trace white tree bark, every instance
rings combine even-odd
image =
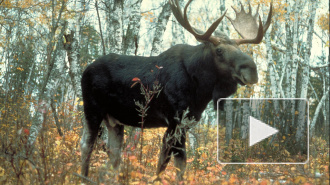
[[[154,56],[155,56],[159,54],[163,51],[162,42],[163,34],[164,34],[169,18],[171,14],[171,11],[169,2],[165,2],[167,3],[164,5],[162,10],[158,18],[156,29],[152,45],[151,54],[149,55]]]
[[[267,52],[268,68],[270,75],[271,84],[272,98],[280,98],[281,93],[280,93],[282,90],[279,77],[276,74],[276,70],[272,56],[273,56],[272,50],[273,52],[273,50],[271,46],[270,35],[268,31],[265,36]],[[275,116],[279,114],[280,107],[279,109],[279,101],[274,101],[273,105],[274,105]],[[280,124],[280,120],[278,116],[276,116],[274,122],[274,124]],[[284,94],[282,91],[282,96],[284,96]]]
[[[179,24],[174,16],[171,16],[172,28],[172,39],[171,46],[173,46],[177,44],[183,44],[185,43],[185,39],[184,28]],[[184,0],[179,0],[180,7],[185,7]]]
[[[98,19],[98,23],[99,27],[101,40],[102,44],[102,47],[103,55],[106,55],[105,46],[105,44],[103,34],[101,21],[99,11],[98,5],[99,7],[98,2],[98,0],[95,0],[95,6]]]
[[[33,63],[30,69],[30,70],[26,83],[24,90],[24,94],[27,95],[29,92],[29,83],[31,79],[32,72],[33,72],[35,67],[35,63]],[[25,100],[25,95],[24,98]]]
[[[233,101],[231,100],[229,100],[225,102],[226,119],[225,126],[226,124],[225,135],[226,145],[228,145],[230,140],[231,138],[232,140],[233,124]]]
[[[329,106],[330,102],[328,98],[325,98],[324,104],[323,106],[324,108],[322,109],[323,113],[323,118],[326,128],[328,128],[328,129],[325,129],[329,131],[329,120],[328,122],[329,118],[328,120],[329,114],[326,112],[329,112]],[[327,88],[328,90],[329,92],[329,79],[324,77],[327,75],[323,75],[323,94],[326,94]],[[329,73],[330,70],[329,70],[325,73]]]
[[[292,42],[292,34],[290,22],[291,22],[290,17],[291,7],[290,5],[286,7],[286,11],[287,11],[285,15],[284,14],[285,18],[286,25],[285,23],[286,44],[285,61],[287,64],[286,76],[285,85],[285,93],[286,97],[291,97],[291,86],[290,79],[292,71],[292,67],[291,69],[292,63],[292,46],[291,48]],[[290,2],[286,1],[287,4]]]
[[[43,86],[40,92],[39,98],[39,102],[36,108],[35,107],[35,112],[33,118],[32,124],[30,128],[30,134],[28,140],[28,144],[31,150],[35,142],[40,130],[41,130],[43,125],[42,124],[44,123],[46,114],[47,114],[50,102],[47,102],[52,96],[55,92],[59,80],[56,76],[61,68],[61,64],[63,58],[60,56],[61,52],[59,48],[62,48],[60,47],[56,47],[55,51],[53,53],[53,58],[52,58],[45,78],[43,82]],[[64,25],[60,34],[61,35],[63,35],[65,27]],[[61,44],[60,40],[57,45]],[[55,71],[54,69],[55,66]]]
[[[312,44],[313,35],[315,18],[316,10],[318,3],[315,1],[317,0],[313,0],[309,2],[308,12],[310,13],[310,16],[308,20],[308,31],[307,36],[306,49],[304,53],[304,63],[302,67],[303,69],[301,88],[300,98],[307,98],[307,94],[310,71],[309,62],[310,64],[310,59]],[[296,135],[295,135],[297,143],[301,146],[307,143],[301,142],[305,132],[304,132],[306,128],[304,122],[305,124],[305,118],[306,104],[304,101],[300,101],[298,118]]]
[[[279,79],[276,79],[275,72],[276,74],[275,68],[273,66],[274,63],[273,58],[272,50],[270,42],[270,36],[268,31],[265,35],[265,39],[266,43],[267,53],[268,67],[271,84],[272,97],[274,98],[278,98],[280,97],[279,90],[277,83],[279,82]]]
[[[39,94],[38,98],[39,98],[37,107],[34,109],[36,110],[34,114],[32,124],[30,128],[30,133],[27,144],[29,145],[30,150],[32,150],[33,146],[42,127],[46,113],[48,110],[48,106],[46,101],[45,101],[49,95],[49,91],[47,91],[47,86],[54,67],[56,61],[56,57],[58,54],[59,47],[55,47],[55,43],[51,42],[55,40],[55,34],[58,27],[61,19],[62,13],[63,12],[65,7],[65,3],[63,2],[62,1],[62,5],[58,15],[55,19],[55,14],[53,10],[53,19],[52,18],[53,27],[50,33],[49,34],[49,43],[47,47],[47,51],[46,62],[48,65],[48,69],[46,74],[45,74]],[[61,38],[63,35],[67,25],[65,24],[64,24],[59,35]],[[54,10],[55,5],[53,3],[53,8]]]
[[[111,31],[112,30],[111,34],[110,34],[112,38],[111,41],[114,43],[110,43],[110,51],[118,54],[122,54],[122,50],[123,34],[122,16],[123,14],[123,0],[114,0],[113,9],[111,16],[111,21],[110,26],[112,27]]]
[[[79,35],[75,35],[77,32],[72,29],[70,32],[71,33],[67,33],[63,36],[65,36],[66,43],[64,43],[64,47],[67,53],[69,65],[69,75],[71,79],[72,84],[75,95],[81,99],[82,95],[80,83],[80,78],[78,77],[79,71],[79,46]]]
[[[292,38],[292,65],[291,72],[291,91],[290,96],[291,98],[295,98],[296,97],[297,85],[297,80],[298,60],[297,61],[298,54],[298,22],[299,8],[300,1],[295,1],[294,5],[291,0],[290,2],[291,2],[289,6],[292,6],[292,9],[294,13],[294,17],[295,21],[291,21],[292,25],[293,23]],[[291,101],[291,115],[293,115],[292,118],[292,125],[294,125],[295,121],[295,105],[296,101]]]
[[[139,35],[140,26],[141,14],[141,4],[142,0],[139,0],[132,2],[130,9],[129,24],[126,32],[125,39],[123,45],[123,54],[128,55],[136,55],[138,47]]]
[[[312,122],[310,126],[310,131],[311,135],[314,135],[315,127],[318,116],[321,110],[322,106],[325,106],[325,100],[328,98],[329,94],[329,88],[328,91],[324,94],[323,95],[317,106],[313,117]]]
[[[249,102],[245,100],[243,100],[243,105],[242,109],[243,111],[242,118],[241,133],[241,137],[242,139],[246,139],[248,137],[249,125],[249,119],[250,113],[249,106]]]

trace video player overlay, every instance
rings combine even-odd
[[[309,149],[308,114],[309,107],[307,99],[277,99],[273,98],[261,99],[235,98],[226,98],[217,100],[218,107],[223,107],[223,111],[218,109],[218,162],[222,164],[246,164],[250,163],[265,164],[303,164],[308,162]]]

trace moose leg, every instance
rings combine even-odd
[[[119,125],[120,123],[119,121],[110,116],[108,116],[108,117],[105,121],[105,123],[108,129],[108,141],[107,145],[108,149],[107,152],[110,159],[110,161],[114,169],[117,170],[120,164],[121,158],[121,153],[122,143],[124,132],[124,127],[123,125]]]
[[[167,166],[168,162],[170,161],[171,155],[171,151],[173,144],[173,134],[174,130],[169,128],[168,128],[164,135],[163,140],[162,147],[160,152],[160,156],[158,162],[157,169],[156,173],[158,177],[160,173],[164,171]]]
[[[158,175],[163,171],[164,171],[171,157],[172,152],[174,155],[174,163],[177,168],[178,168],[177,175],[177,180],[182,181],[186,166],[186,155],[185,142],[186,138],[184,129],[183,131],[182,129],[182,135],[178,136],[174,133],[175,129],[168,128],[163,138],[163,145],[161,150],[156,174]]]
[[[98,128],[96,128],[90,129],[92,128],[88,125],[84,125],[83,131],[83,135],[80,142],[81,146],[81,153],[82,165],[81,174],[87,177],[89,168],[89,164],[91,155],[98,132]]]
[[[187,159],[186,152],[185,142],[186,140],[186,135],[184,130],[182,130],[182,134],[183,133],[180,139],[180,141],[176,141],[172,150],[174,157],[174,164],[177,169],[177,179],[178,181],[182,181],[183,180],[183,176],[185,172],[186,166],[186,157]]]

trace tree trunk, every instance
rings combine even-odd
[[[226,126],[225,135],[226,145],[228,145],[230,140],[231,138],[232,140],[233,124],[233,102],[232,100],[229,100],[225,101],[226,120],[225,124]]]
[[[268,31],[265,35],[266,44],[267,52],[268,68],[271,84],[271,89],[270,87],[272,94],[272,98],[278,98],[280,97],[279,88],[277,83],[279,82],[279,79],[276,79],[276,74],[275,76],[276,70],[276,69],[274,65],[272,49],[270,41],[270,35]]]
[[[79,73],[79,39],[78,41],[79,36],[74,34],[76,33],[80,33],[73,30],[71,30],[70,33],[68,33],[64,34],[65,39],[66,41],[64,44],[64,49],[66,50],[68,58],[69,66],[69,76],[70,76],[73,88],[74,91],[76,96],[81,99],[82,97],[82,95],[80,83],[80,78],[78,77]]]
[[[296,97],[297,87],[297,81],[298,61],[298,21],[298,16],[299,6],[301,2],[296,0],[294,5],[292,5],[294,16],[295,21],[292,21],[293,26],[292,35],[292,55],[291,82],[291,98],[295,98]],[[296,101],[291,101],[291,105],[292,125],[293,127],[295,124],[295,113],[296,107],[295,105]],[[302,32],[302,30],[299,30],[299,32]]]
[[[169,2],[167,1],[162,10],[158,18],[158,21],[156,27],[154,38],[152,43],[151,56],[155,56],[159,54],[163,50],[162,45],[162,41],[163,35],[165,31],[169,18],[171,14],[171,11]]]
[[[325,104],[325,100],[328,98],[329,94],[329,88],[328,91],[324,94],[323,95],[317,106],[313,117],[312,122],[310,125],[310,134],[312,135],[316,134],[313,132],[315,131],[315,127],[318,116],[323,105],[324,106]],[[323,109],[325,109],[324,107]]]
[[[306,50],[304,53],[304,62],[302,68],[303,68],[302,81],[301,89],[300,98],[307,98],[307,93],[309,78],[310,66],[309,68],[310,62],[310,57],[311,53],[312,43],[314,28],[315,16],[316,12],[317,4],[316,0],[312,0],[309,5],[308,12],[311,14],[308,21],[308,30],[307,37]],[[296,137],[296,141],[300,147],[304,148],[306,144],[303,140],[304,135],[306,127],[305,122],[306,102],[304,101],[300,101],[298,118],[297,127],[297,131],[295,137]],[[309,119],[308,116],[307,119]]]
[[[40,93],[38,97],[39,99],[37,107],[32,120],[32,124],[30,128],[30,134],[28,140],[28,144],[31,151],[32,149],[40,130],[41,130],[42,126],[46,113],[48,110],[48,106],[46,100],[50,95],[50,91],[46,92],[48,83],[53,69],[56,61],[56,57],[58,54],[59,47],[58,47],[53,51],[52,51],[54,47],[52,42],[54,39],[55,35],[55,31],[56,31],[58,27],[58,23],[61,18],[61,13],[63,12],[64,8],[64,3],[63,3],[57,20],[49,37],[50,38],[48,47],[47,56],[46,60],[49,65],[48,64],[48,69],[43,81],[43,83],[41,87]],[[66,28],[66,22],[63,26],[59,35],[62,37]]]
[[[136,2],[131,5],[130,10],[129,22],[125,37],[125,39],[123,45],[123,54],[128,55],[136,55],[137,53],[139,37],[140,24],[141,14],[141,8],[140,10],[142,0],[137,0]]]
[[[242,116],[242,120],[241,133],[241,137],[242,139],[246,139],[248,137],[249,133],[248,134],[249,128],[249,115],[250,117],[249,102],[247,100],[243,100],[243,104],[242,111],[243,111]]]
[[[103,34],[102,29],[100,17],[98,7],[98,0],[95,1],[95,6],[97,14],[99,27],[101,40],[102,44],[102,47],[103,55],[106,55],[105,46]]]
[[[292,97],[291,96],[291,86],[290,79],[292,70],[291,65],[292,67],[292,46],[291,48],[292,42],[292,37],[291,24],[290,15],[291,9],[290,5],[286,7],[285,21],[286,23],[285,22],[286,45],[285,56],[285,60],[287,63],[286,77],[285,84],[285,94],[287,98],[288,97],[294,98]],[[285,2],[288,3],[288,1]],[[289,107],[291,107],[290,105]],[[289,105],[289,102],[288,103]]]
[[[123,33],[122,23],[123,7],[123,0],[114,0],[112,15],[111,19],[113,30],[112,29],[113,40],[112,38],[113,43],[111,43],[111,47],[110,48],[111,52],[113,52],[117,54],[121,54],[123,53],[122,51]]]

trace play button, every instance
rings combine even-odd
[[[255,118],[251,116],[249,116],[249,146],[252,146],[261,141],[269,137],[270,136],[275,134],[278,133],[278,130],[266,124]]]
[[[223,98],[218,100],[217,105],[219,107],[223,106],[223,110],[218,108],[217,117],[218,115],[217,134],[217,159],[220,164],[305,164],[308,162],[309,150],[309,137],[308,133],[309,129],[309,109],[308,100],[305,99],[285,98]]]

